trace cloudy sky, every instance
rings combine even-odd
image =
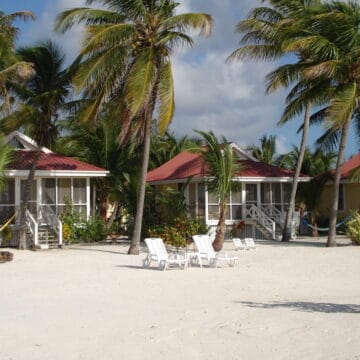
[[[193,129],[206,131],[211,129],[218,135],[223,135],[229,140],[243,146],[257,142],[260,137],[265,134],[277,135],[279,153],[290,150],[292,144],[298,144],[300,140],[296,132],[302,119],[296,119],[281,128],[276,125],[282,112],[286,92],[280,91],[271,95],[264,95],[264,76],[278,64],[272,63],[245,61],[229,64],[225,63],[227,56],[238,46],[239,36],[234,30],[237,22],[246,17],[250,9],[261,4],[260,0],[180,0],[179,12],[203,12],[211,14],[214,19],[213,35],[207,39],[195,37],[196,45],[190,49],[177,49],[174,54],[173,64],[175,80],[176,112],[171,128],[177,136],[193,135]],[[81,45],[82,29],[77,27],[64,35],[56,35],[52,32],[55,16],[62,10],[83,5],[83,0],[1,0],[0,9],[6,13],[22,10],[31,10],[37,15],[36,21],[18,25],[22,29],[18,42],[27,45],[50,37],[56,38],[66,53],[69,63],[76,55]],[[347,156],[358,152],[358,145],[353,131],[347,149]],[[310,144],[321,134],[322,128],[312,128]]]

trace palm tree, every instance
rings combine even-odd
[[[71,71],[64,68],[64,56],[56,45],[52,41],[48,41],[35,46],[20,48],[17,52],[18,56],[27,63],[31,63],[34,71],[33,75],[27,79],[24,85],[12,84],[20,101],[18,108],[1,120],[0,125],[1,130],[5,132],[10,132],[17,129],[22,129],[37,142],[38,148],[26,182],[20,217],[20,223],[25,224],[25,216],[37,165],[41,152],[43,146],[51,146],[58,135],[58,131],[57,122],[60,114],[66,107],[66,103],[71,94]],[[21,249],[25,247],[25,235],[23,228],[20,244]]]
[[[34,13],[27,11],[21,11],[12,13],[6,15],[4,12],[0,11],[0,95],[3,99],[3,103],[0,107],[0,110],[6,113],[10,111],[10,98],[8,92],[8,86],[7,82],[10,80],[22,80],[27,78],[31,73],[31,64],[19,60],[15,55],[15,41],[18,34],[18,28],[12,25],[14,21],[20,19],[22,20],[35,19]]]
[[[149,160],[152,118],[157,103],[159,108],[158,123],[160,133],[164,133],[172,119],[175,110],[174,103],[174,88],[171,61],[172,50],[177,45],[193,45],[193,41],[187,32],[191,30],[199,30],[201,35],[209,35],[212,27],[212,19],[210,15],[199,13],[194,13],[174,15],[178,4],[172,0],[98,0],[110,10],[100,9],[78,8],[65,11],[58,16],[56,29],[64,32],[76,23],[84,23],[87,27],[87,37],[81,51],[82,64],[75,80],[77,87],[86,90],[89,95],[95,99],[87,114],[89,119],[94,119],[107,101],[120,105],[123,101],[128,111],[121,138],[129,138],[129,134],[140,139],[143,146],[143,157],[140,178],[140,185],[132,244],[129,249],[129,254],[139,254],[139,248],[145,192],[146,177]],[[96,0],[87,0],[85,4],[94,4]]]
[[[106,222],[107,210],[109,201],[113,202],[115,214],[120,204],[127,207],[127,211],[131,213],[131,206],[126,206],[128,199],[129,183],[138,176],[138,165],[140,160],[139,149],[120,145],[117,138],[121,128],[121,122],[116,122],[109,116],[104,114],[99,120],[95,126],[89,129],[88,124],[79,121],[76,117],[71,120],[65,128],[70,134],[59,139],[56,145],[56,150],[61,153],[109,170],[109,175],[104,178],[95,179],[95,185],[99,201],[99,216]]]
[[[196,131],[204,140],[205,146],[192,150],[198,152],[199,152],[202,156],[206,165],[206,175],[208,176],[207,185],[207,189],[218,197],[219,201],[219,218],[216,230],[216,234],[213,246],[215,251],[220,251],[223,246],[225,233],[226,229],[225,222],[227,214],[227,200],[231,190],[235,187],[234,176],[242,169],[235,154],[231,146],[223,136],[220,142],[212,131],[208,133],[200,131]]]
[[[5,137],[2,135],[0,135],[0,191],[3,191],[6,183],[6,179],[4,175],[4,173],[10,163],[12,162],[13,158],[13,149],[6,144]]]
[[[237,31],[244,33],[241,42],[245,45],[236,50],[230,55],[229,60],[239,59],[247,57],[268,60],[273,60],[291,53],[297,57],[298,62],[286,64],[278,68],[267,76],[267,92],[275,91],[280,87],[287,87],[292,83],[297,83],[287,97],[287,104],[279,124],[283,124],[295,116],[304,113],[304,117],[300,150],[299,156],[293,179],[288,209],[284,225],[282,241],[289,241],[290,237],[289,229],[295,204],[295,200],[300,172],[305,151],[309,129],[311,104],[324,102],[321,90],[324,86],[320,81],[315,82],[304,78],[302,73],[312,61],[313,53],[306,48],[293,48],[293,43],[299,41],[306,36],[312,36],[311,25],[313,16],[323,11],[320,0],[269,0],[270,7],[261,7],[253,9],[248,18],[238,24]]]
[[[276,151],[276,136],[272,135],[266,136],[268,135],[265,135],[260,138],[260,146],[258,146],[254,144],[247,147],[247,151],[248,151],[258,160],[268,164],[274,165],[278,164],[278,157]]]
[[[186,135],[180,138],[177,138],[174,133],[166,132],[163,136],[157,135],[153,135],[151,142],[150,159],[149,168],[152,169],[156,168],[160,166],[174,157],[181,152],[187,149],[192,148],[197,145],[200,145],[201,141],[200,139],[190,138]]]
[[[338,131],[340,135],[338,155],[334,183],[334,187],[330,217],[330,228],[328,236],[327,246],[331,247],[336,246],[336,226],[341,168],[344,161],[345,148],[348,136],[350,124],[353,119],[358,120],[360,97],[360,64],[359,60],[360,46],[360,3],[353,1],[344,2],[338,1],[324,4],[325,12],[313,18],[312,28],[315,33],[314,37],[310,35],[293,43],[292,48],[297,51],[313,51],[314,63],[306,70],[305,75],[315,81],[324,79],[328,81],[327,94],[326,98],[329,100],[329,104],[325,109],[321,109],[316,115],[322,120],[327,122],[327,126],[334,131]]]

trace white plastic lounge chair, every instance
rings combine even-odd
[[[234,247],[236,251],[239,250],[247,250],[247,246],[244,244],[243,243],[240,238],[232,238],[232,242],[233,240]]]
[[[253,238],[245,238],[244,240],[245,242],[245,246],[246,244],[247,249],[255,249],[256,247],[255,243]]]
[[[209,235],[194,235],[192,237],[196,246],[201,259],[207,259],[209,266],[213,267],[217,267],[219,261],[224,261],[230,266],[236,266],[238,258],[236,257],[230,257],[227,253],[223,252],[215,252],[212,246]]]
[[[162,239],[160,238],[145,238],[145,242],[147,246],[149,251],[147,257],[143,261],[143,267],[149,267],[152,261],[157,261],[159,269],[164,270],[164,271],[171,265],[176,265],[185,269],[187,268],[188,264],[188,258],[181,258],[176,254],[168,254]]]

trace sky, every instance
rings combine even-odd
[[[261,5],[261,0],[179,0],[178,12],[203,12],[213,16],[214,24],[212,36],[206,39],[194,36],[195,44],[194,48],[183,48],[175,49],[173,57],[173,66],[175,89],[176,112],[170,128],[178,137],[185,135],[194,136],[193,130],[212,131],[216,134],[245,147],[251,144],[256,144],[263,135],[277,135],[277,153],[287,152],[295,145],[299,146],[300,136],[297,132],[303,118],[298,118],[281,127],[277,126],[283,110],[287,90],[282,90],[270,95],[265,95],[265,75],[277,67],[280,63],[246,61],[226,63],[226,59],[239,45],[240,34],[235,32],[235,25],[247,16],[251,8]],[[27,46],[49,38],[55,39],[67,55],[67,59],[69,63],[75,58],[81,46],[83,32],[81,26],[61,35],[53,33],[54,20],[57,14],[63,10],[84,5],[83,0],[1,0],[0,10],[9,13],[22,10],[29,10],[35,13],[37,20],[24,23],[15,23],[20,29],[18,44]],[[354,131],[351,130],[346,153],[347,157],[359,152],[359,142]],[[320,127],[312,127],[309,143],[310,147],[324,129]]]

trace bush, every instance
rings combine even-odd
[[[350,239],[354,245],[360,245],[360,213],[355,213],[350,221],[347,222],[346,227],[346,232]]]
[[[174,246],[178,249],[184,247],[188,244],[192,242],[192,235],[201,234],[207,233],[208,229],[204,223],[196,219],[176,219],[175,223],[170,226],[160,226],[154,227],[148,231],[148,236],[155,237],[159,237],[163,239],[166,244]]]
[[[63,224],[63,238],[65,242],[77,243],[82,242],[95,242],[100,241],[105,239],[108,234],[108,231],[102,219],[98,217],[94,217],[87,220],[79,213],[74,210],[73,205],[69,202],[67,202],[65,212],[61,215],[61,220]]]

